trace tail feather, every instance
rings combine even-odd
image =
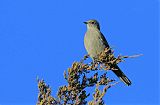
[[[126,84],[127,86],[131,85],[131,82],[128,78],[120,69],[116,64],[114,67],[116,70],[112,70],[120,79],[120,80]]]

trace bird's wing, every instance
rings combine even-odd
[[[106,47],[110,48],[110,47],[106,39],[102,33],[100,31],[100,35],[98,37]]]

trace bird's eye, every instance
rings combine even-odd
[[[92,22],[90,23],[94,24],[96,23]]]

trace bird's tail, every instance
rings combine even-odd
[[[111,70],[119,77],[117,78],[121,78],[119,79],[124,82],[127,86],[131,85],[131,82],[126,75],[122,72],[118,66],[119,65],[115,65],[114,68],[117,70]]]

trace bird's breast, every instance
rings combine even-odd
[[[99,54],[104,50],[105,46],[102,41],[99,37],[101,33],[99,31],[93,30],[88,30],[85,35],[84,40],[84,44],[86,49],[88,53],[92,59],[96,58],[98,54]]]

